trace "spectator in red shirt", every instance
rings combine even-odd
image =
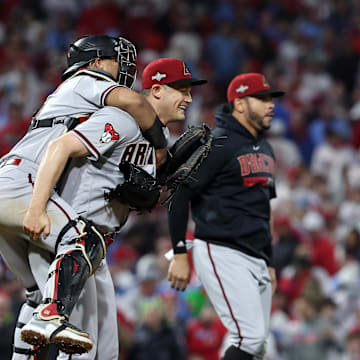
[[[325,223],[324,219],[320,213],[314,211],[310,211],[303,217],[303,226],[308,233],[309,241],[309,245],[312,251],[312,266],[318,266],[326,270],[328,274],[332,276],[338,271],[339,267],[338,263],[335,256],[335,248],[334,244],[332,240],[329,236],[325,234]]]
[[[199,318],[194,320],[189,323],[187,331],[187,339],[188,355],[189,359],[197,358],[207,360],[219,360],[219,351],[226,333],[226,329],[223,325],[213,309],[210,305],[206,305],[202,310]]]

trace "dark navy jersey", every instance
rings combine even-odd
[[[184,252],[182,245],[185,237],[190,201],[192,216],[195,223],[195,237],[203,240],[237,249],[249,255],[264,259],[268,264],[271,257],[271,242],[272,238],[270,228],[270,199],[276,196],[274,180],[275,160],[272,148],[262,135],[256,138],[232,116],[226,104],[216,114],[215,121],[218,127],[213,131],[214,141],[212,149],[208,157],[188,184],[181,186],[175,194],[170,206],[169,215],[169,228],[174,247],[174,253]]]

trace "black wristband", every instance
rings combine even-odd
[[[154,124],[148,129],[144,131],[142,131],[143,136],[153,145],[155,149],[161,149],[166,147],[167,145],[167,141],[164,134],[162,130],[163,126],[164,126],[158,117],[157,115],[155,118]]]
[[[186,242],[185,240],[180,240],[182,241],[177,241],[177,242],[175,245],[173,242],[173,250],[174,254],[182,254],[187,253]]]

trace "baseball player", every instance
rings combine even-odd
[[[192,252],[195,270],[207,293],[217,313],[230,334],[231,346],[226,350],[223,360],[247,360],[263,358],[265,341],[268,333],[272,292],[275,287],[274,270],[271,266],[272,240],[270,221],[270,199],[275,197],[274,172],[274,155],[271,147],[264,137],[264,133],[270,126],[274,111],[273,97],[282,96],[284,92],[271,89],[263,75],[255,72],[236,76],[227,87],[227,102],[216,112],[213,148],[208,157],[193,176],[194,181],[180,187],[173,197],[169,212],[169,229],[173,245],[174,256],[168,269],[168,279],[173,287],[179,290],[184,290],[188,284],[190,271],[186,253],[185,238],[190,203],[192,216],[195,223],[195,237]]]
[[[48,143],[68,129],[85,120],[89,115],[105,105],[119,106],[140,120],[140,126],[149,126],[149,122],[156,117],[152,108],[143,97],[127,88],[135,80],[136,72],[136,49],[128,40],[121,38],[114,38],[102,35],[94,35],[82,38],[70,46],[68,56],[68,68],[63,75],[65,80],[54,93],[50,95],[42,107],[34,117],[27,134],[14,148],[10,153],[1,159],[1,166],[10,165],[18,165],[19,160],[33,162],[34,170],[40,161]],[[28,301],[24,305],[19,318],[19,324],[27,322],[33,310],[32,308],[39,298],[39,290],[34,287],[34,279],[31,279],[31,272],[23,269],[18,275],[25,278],[23,282],[28,290],[27,295]],[[144,136],[151,140],[157,148],[165,146],[166,142],[161,129],[162,125],[157,117],[155,123],[144,132]],[[17,267],[16,256],[5,256],[4,252],[11,254],[19,254],[21,259],[27,249],[14,240],[11,247],[2,242],[2,252],[4,257],[9,258],[10,268]],[[14,358],[23,358],[27,351],[17,344],[19,337],[15,332],[15,351]],[[20,194],[14,194],[15,187],[11,192],[14,197],[14,204],[17,202],[25,206],[26,202],[31,200]],[[13,236],[4,227],[1,231],[1,237]],[[28,183],[29,179],[24,178],[24,182]],[[100,279],[99,271],[96,277]]]
[[[101,258],[105,256],[106,246],[102,233],[113,233],[125,222],[129,211],[128,205],[115,202],[107,203],[104,197],[104,189],[111,189],[123,181],[123,175],[118,168],[119,163],[124,160],[141,166],[155,176],[155,160],[153,148],[142,136],[132,117],[125,112],[109,107],[95,113],[90,120],[79,125],[69,133],[57,139],[50,144],[37,174],[33,197],[27,214],[24,221],[24,227],[33,239],[38,239],[43,227],[38,225],[43,217],[50,217],[53,226],[55,219],[63,225],[58,237],[53,236],[52,226],[49,233],[46,227],[40,242],[55,241],[58,246],[56,259],[51,266],[43,297],[43,304],[38,307],[32,319],[22,330],[22,335],[25,340],[33,344],[45,344],[50,341],[66,352],[85,352],[91,348],[92,343],[87,334],[76,328],[67,321],[87,277],[95,271]],[[184,120],[186,107],[192,101],[190,93],[191,86],[203,84],[205,80],[193,79],[182,61],[177,59],[161,59],[152,63],[144,70],[143,81],[146,97],[160,116],[165,126],[169,121]],[[68,205],[64,199],[83,216],[96,224],[96,228],[83,219],[77,221],[70,214],[66,215],[62,207]],[[67,161],[70,157],[76,157],[68,167],[59,186],[62,198],[51,190],[58,179]],[[79,227],[80,234],[73,236],[70,232]],[[67,223],[68,218],[73,219]],[[61,205],[53,207],[57,203]]]

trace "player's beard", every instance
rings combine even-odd
[[[265,116],[257,113],[253,111],[251,107],[247,98],[245,98],[247,105],[248,112],[248,116],[247,120],[250,125],[258,132],[261,132],[270,128],[270,122],[268,126],[264,120]]]

